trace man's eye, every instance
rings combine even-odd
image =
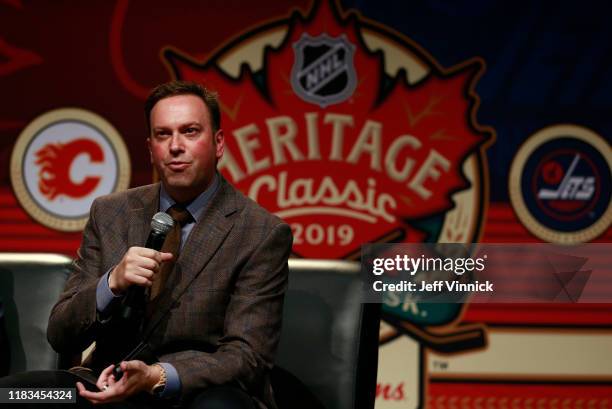
[[[197,132],[197,129],[192,127],[185,129],[185,133],[190,134]]]

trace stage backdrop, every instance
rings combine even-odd
[[[226,148],[220,171],[242,191],[291,224],[294,235],[293,257],[359,259],[361,243],[394,242],[582,243],[612,241],[611,179],[612,31],[607,3],[598,1],[573,3],[461,1],[403,2],[388,1],[296,2],[183,1],[174,3],[124,0],[98,2],[2,0],[0,4],[0,80],[3,99],[0,112],[0,251],[75,253],[91,202],[96,196],[152,182],[142,105],[150,87],[174,78],[199,81],[220,93]],[[610,407],[612,392],[612,306],[599,304],[509,305],[387,304],[381,330],[377,408],[558,407]]]

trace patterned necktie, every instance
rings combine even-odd
[[[193,219],[189,211],[182,206],[176,204],[167,210],[167,212],[173,219],[175,223],[173,227],[167,235],[161,250],[163,252],[168,252],[174,255],[173,259],[162,263],[158,276],[154,281],[150,293],[150,300],[155,300],[163,290],[178,258],[181,242],[181,230],[184,225]]]

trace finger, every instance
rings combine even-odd
[[[131,368],[131,365],[128,363],[131,361],[122,361],[120,365],[121,365],[121,369],[125,372],[127,372],[130,370],[127,368]]]
[[[154,271],[158,268],[157,266],[151,269],[139,266],[133,266],[127,271],[126,272],[126,276],[125,274],[126,279],[133,279],[137,277],[152,278],[153,274],[154,276]]]
[[[125,278],[128,283],[137,285],[142,286],[150,286],[152,283],[152,279],[139,274],[133,273],[128,273]]]
[[[153,270],[159,267],[161,261],[157,261],[159,257],[154,258],[144,257],[140,257],[137,261],[137,266],[144,269],[149,270]]]
[[[171,256],[171,253],[165,253],[151,249],[145,248],[139,248],[138,255],[155,261],[158,263],[160,263],[166,259],[168,259],[168,255],[170,254]]]
[[[77,382],[76,385],[79,395],[84,398],[95,404],[97,402],[87,397],[87,392],[88,392],[84,386],[81,382]]]
[[[144,247],[134,246],[128,249],[128,253],[139,256],[144,257],[150,258],[154,258],[157,251],[153,249],[148,248]]]
[[[95,404],[102,403],[107,403],[116,401],[120,399],[122,395],[122,391],[118,390],[114,388],[112,389],[108,388],[106,391],[96,392],[89,391],[85,389],[79,391],[80,395],[84,398],[90,401]]]
[[[115,383],[116,385],[116,380],[114,375],[111,375],[108,379],[108,384],[110,388],[114,387]]]
[[[162,263],[172,259],[174,257],[172,253],[164,252],[157,252],[153,258],[151,260],[155,262],[158,266],[162,264]]]
[[[80,396],[86,399],[95,404],[98,403],[103,402],[104,400],[101,395],[105,392],[93,392],[86,390],[82,385],[80,387],[84,389],[79,389],[79,392]]]
[[[96,383],[96,387],[97,386],[99,390],[103,391],[107,389],[108,387],[108,378],[112,373],[112,371],[114,367],[114,365],[110,365],[102,371]]]
[[[99,401],[100,395],[101,397],[102,392],[94,392],[87,390],[87,389],[83,383],[77,381],[76,385],[77,389],[82,397],[94,403],[97,403],[94,401]]]
[[[128,374],[122,378],[122,382],[125,378],[125,383],[120,386],[123,388],[125,396],[129,396],[137,391],[142,390],[142,385],[144,378],[144,370],[148,366],[141,361],[138,360],[126,361],[121,365],[123,370]]]
[[[125,361],[121,362],[121,366],[123,371],[130,372],[135,372],[143,369],[145,365],[142,361],[138,360],[131,360],[129,361]]]
[[[112,364],[107,367],[101,372],[100,377],[109,378],[107,377],[111,376],[115,365],[113,364]]]
[[[76,385],[77,389],[79,392],[80,395],[82,393],[80,392],[86,391],[86,389],[82,383],[81,382],[77,382]]]
[[[161,257],[159,262],[171,260],[174,256],[172,253],[164,252],[159,252],[159,253]]]
[[[97,387],[99,391],[103,391],[107,390],[109,386],[108,385],[106,381],[107,380],[98,380],[96,384]]]
[[[149,279],[149,280],[153,278],[154,274],[154,272],[160,267],[156,265],[151,269],[146,268],[142,267],[137,268],[134,272],[134,274]]]

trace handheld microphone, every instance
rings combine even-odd
[[[170,215],[164,212],[158,212],[153,217],[150,225],[151,229],[145,245],[145,247],[159,251],[161,250],[167,234],[174,227],[174,221]],[[123,307],[120,315],[123,320],[129,321],[141,316],[146,304],[145,295],[145,287],[141,286],[132,285],[128,289],[125,297],[123,301]]]
[[[131,285],[128,289],[122,305],[120,316],[124,323],[131,323],[138,326],[137,321],[144,316],[144,311],[146,304],[146,297],[145,287],[141,286]],[[146,242],[145,247],[158,251],[161,250],[167,234],[174,226],[174,221],[170,215],[164,212],[158,212],[153,217],[151,223],[151,230]],[[115,364],[113,372],[117,381],[121,379],[123,374],[119,364]],[[129,359],[128,357],[138,352],[139,346],[135,350],[131,352],[125,360]]]

